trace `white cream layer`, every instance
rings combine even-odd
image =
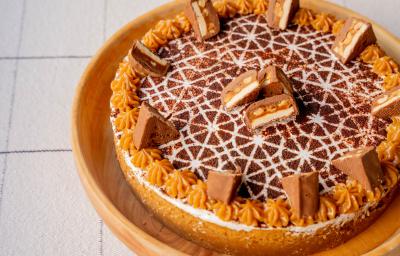
[[[258,81],[254,81],[244,88],[238,93],[233,96],[226,104],[227,109],[228,108],[231,108],[236,105],[239,101],[248,96],[256,89],[259,85]]]
[[[291,107],[290,108],[277,111],[277,112],[261,116],[261,117],[255,119],[251,122],[252,126],[254,129],[267,124],[268,123],[275,120],[287,117],[294,113],[294,109],[295,108]]]

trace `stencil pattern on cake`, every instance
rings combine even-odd
[[[319,169],[321,190],[327,190],[337,182],[343,180],[344,176],[329,164],[332,159],[346,151],[365,145],[376,145],[384,139],[387,122],[373,118],[370,114],[370,100],[381,92],[379,78],[371,72],[369,67],[357,61],[346,66],[335,60],[329,49],[334,39],[332,35],[319,33],[307,28],[292,27],[282,32],[270,30],[263,16],[245,16],[226,23],[219,35],[203,44],[197,43],[192,34],[171,42],[161,50],[160,54],[172,62],[172,69],[165,78],[145,77],[139,96],[170,117],[182,134],[181,139],[162,146],[165,155],[178,168],[195,170],[201,178],[206,179],[209,170],[225,170],[236,165],[241,167],[245,174],[244,184],[241,191],[242,195],[260,199],[274,198],[284,194],[279,181],[282,176]],[[231,112],[224,111],[220,103],[220,94],[224,86],[241,73],[250,69],[258,69],[270,63],[281,67],[294,82],[295,97],[299,104],[301,113],[296,120],[266,128],[261,135],[253,135],[245,126],[242,117],[243,106]]]

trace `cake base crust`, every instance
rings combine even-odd
[[[132,170],[125,162],[124,152],[118,145],[116,136],[114,139],[117,156],[122,170],[135,195],[154,216],[166,226],[181,236],[198,244],[201,246],[221,253],[235,255],[264,255],[268,252],[268,255],[308,255],[320,251],[335,247],[345,242],[364,230],[375,221],[386,208],[394,197],[398,187],[390,190],[374,209],[370,209],[369,214],[362,215],[345,222],[340,225],[334,224],[329,224],[323,225],[315,231],[311,232],[295,232],[285,229],[256,229],[249,231],[238,231],[199,219],[175,206],[162,198],[152,189],[140,183],[135,175],[131,175]]]

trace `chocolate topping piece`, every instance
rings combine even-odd
[[[230,171],[224,172],[210,171],[208,172],[207,187],[207,195],[212,199],[219,200],[225,203],[225,204],[229,204],[236,194],[237,190],[241,183],[242,176],[241,172],[237,171]]]
[[[380,184],[383,177],[383,174],[378,157],[374,147],[366,147],[351,151],[336,159],[331,162],[334,166],[362,184],[364,188],[371,191]]]
[[[265,97],[269,97],[277,95],[284,94],[292,95],[293,91],[291,81],[279,67],[273,66],[269,66],[261,70],[258,74],[258,79],[264,95]]]
[[[292,209],[295,215],[299,217],[304,217],[313,216],[318,211],[319,205],[319,191],[318,172],[311,172],[307,173],[297,174],[285,177],[281,180],[283,188],[288,196]]]
[[[341,62],[345,64],[360,55],[361,52],[368,46],[376,42],[376,38],[371,24],[367,22],[357,18],[352,17],[347,19],[344,26],[338,35],[332,47],[333,53],[339,58]]]
[[[145,102],[143,102],[141,106],[139,114],[138,119],[134,132],[134,144],[137,149],[160,145],[179,138],[179,133],[173,124],[167,120],[155,109]]]
[[[257,71],[251,70],[242,74],[229,83],[223,90],[221,94],[221,103],[229,110],[233,108],[250,102],[256,99],[258,95],[260,90],[260,86],[257,80]]]
[[[267,18],[268,26],[274,28],[283,30],[286,29],[290,21],[293,17],[299,8],[299,0],[269,0],[269,7],[267,11]]]
[[[271,97],[258,101],[250,105],[246,110],[244,114],[245,123],[250,130],[257,129],[261,127],[266,127],[270,125],[274,124],[280,121],[287,121],[292,119],[298,115],[299,111],[296,103],[293,97],[285,94],[275,96]]]
[[[220,30],[220,24],[218,15],[216,11],[213,6],[212,2],[209,0],[188,0],[185,9],[185,13],[191,24],[195,33],[197,40],[202,41],[206,40],[218,34]]]
[[[139,41],[137,39],[133,44],[132,48],[130,51],[128,56],[130,65],[132,69],[142,76],[152,75],[158,77],[164,76],[167,72],[169,68],[170,64],[166,60],[162,59],[151,51]]]
[[[371,111],[373,115],[378,117],[385,118],[400,115],[400,86],[397,86],[377,97],[374,100],[372,104]]]

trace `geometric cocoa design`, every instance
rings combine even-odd
[[[171,62],[171,68],[166,77],[159,78],[151,77],[144,78],[139,93],[141,100],[148,102],[176,125],[182,135],[180,139],[161,146],[165,157],[171,161],[176,168],[193,170],[204,180],[209,170],[234,169],[236,164],[243,170],[244,180],[240,194],[255,199],[275,198],[284,194],[279,179],[292,174],[314,170],[319,171],[320,190],[327,190],[339,181],[343,181],[345,176],[330,164],[331,160],[347,151],[363,146],[376,146],[385,138],[387,121],[373,117],[370,113],[371,102],[373,98],[382,92],[381,86],[382,82],[371,70],[370,66],[358,61],[352,62],[348,65],[341,64],[330,51],[335,37],[330,34],[324,34],[311,29],[291,26],[285,31],[274,31],[268,28],[264,17],[258,14],[236,18],[223,24],[220,34],[200,45],[191,33],[171,42],[160,50],[160,55]],[[299,106],[300,114],[294,121],[269,127],[260,134],[252,134],[245,126],[242,113],[244,106],[231,112],[225,111],[220,104],[220,95],[223,88],[235,77],[249,69],[257,69],[270,64],[278,66],[292,79],[294,86],[294,94]]]

